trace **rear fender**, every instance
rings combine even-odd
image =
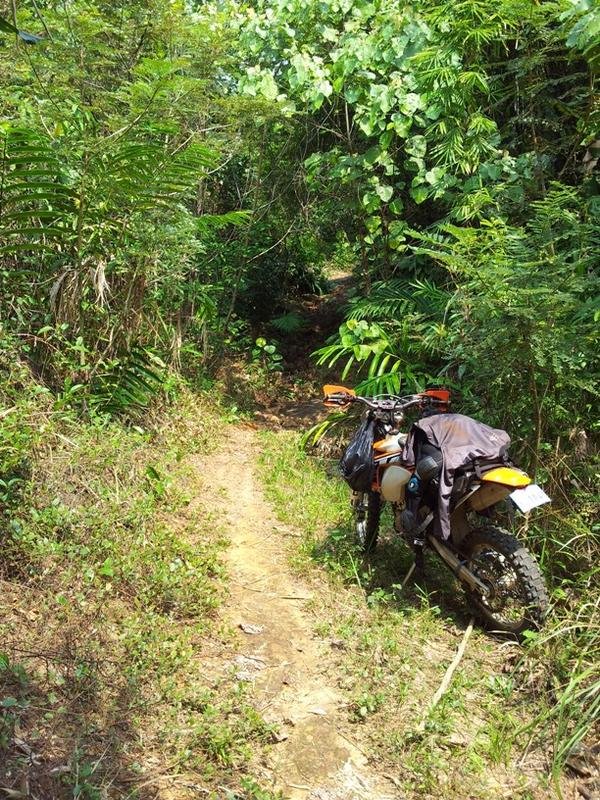
[[[521,488],[531,483],[531,479],[523,470],[507,467],[499,467],[486,472],[480,479],[480,483],[475,483],[467,493],[459,501],[456,508],[461,507],[469,510],[482,511],[495,505],[508,496],[517,488]]]
[[[531,478],[522,470],[510,467],[499,467],[486,472],[482,477],[482,482],[486,482],[505,485],[509,487],[513,490],[519,488],[523,488],[531,483]]]
[[[495,505],[502,500],[509,496],[514,489],[512,487],[497,483],[482,483],[478,489],[469,496],[466,506],[475,511],[482,511]]]

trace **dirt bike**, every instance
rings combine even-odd
[[[421,415],[449,411],[449,391],[433,390],[403,397],[388,395],[371,398],[358,396],[352,389],[329,385],[324,387],[325,406],[348,408],[354,403],[364,406],[363,420],[373,421],[375,435],[382,437],[372,443],[368,490],[353,491],[352,502],[357,540],[366,555],[376,547],[383,503],[389,502],[392,508],[395,532],[414,549],[417,574],[423,570],[423,549],[427,548],[436,553],[462,584],[474,613],[491,629],[517,634],[541,625],[547,613],[548,596],[540,569],[533,555],[510,533],[492,523],[492,512],[499,503],[509,498],[512,506],[527,511],[550,500],[526,473],[512,465],[488,463],[457,473],[450,502],[450,535],[445,541],[433,533],[437,504],[441,461],[426,454],[414,467],[404,463],[402,456],[408,434],[399,430],[408,411],[415,410]],[[406,510],[411,484],[421,484],[422,494],[416,515]]]

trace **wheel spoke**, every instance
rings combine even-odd
[[[548,598],[542,575],[533,555],[508,531],[491,525],[472,530],[462,544],[466,566],[488,587],[485,596],[473,590],[468,593],[475,608],[488,625],[494,629],[519,634],[532,627],[537,627],[543,622],[548,605]]]
[[[510,626],[520,622],[528,610],[528,606],[526,596],[517,574],[503,554],[487,546],[479,546],[471,555],[469,567],[489,588],[489,593],[486,598],[481,598],[481,602],[500,623]]]

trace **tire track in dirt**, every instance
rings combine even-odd
[[[289,570],[282,528],[264,497],[253,471],[259,449],[252,431],[238,427],[231,439],[236,441],[236,453],[217,453],[202,464],[205,486],[215,496],[220,497],[230,544],[226,556],[230,577],[230,596],[222,611],[228,622],[238,630],[237,652],[232,662],[238,679],[252,681],[255,706],[266,720],[278,725],[282,740],[273,745],[262,777],[281,790],[288,800],[397,800],[401,796],[371,768],[366,754],[342,732],[344,717],[344,699],[335,687],[334,677],[327,674],[328,658],[326,648],[311,635],[314,619],[302,608],[311,591]],[[240,629],[240,624],[257,627],[258,632],[249,635]]]

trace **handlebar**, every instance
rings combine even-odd
[[[436,405],[448,405],[443,400],[427,395],[420,394],[401,397],[392,396],[380,399],[363,397],[356,395],[352,395],[340,392],[336,392],[325,396],[324,401],[327,405],[334,405],[345,406],[353,403],[360,402],[368,408],[377,411],[403,411],[413,406]]]

